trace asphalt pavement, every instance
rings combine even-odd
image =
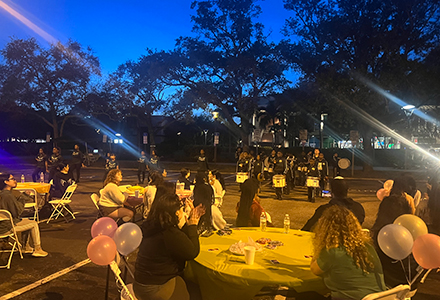
[[[12,261],[11,269],[0,269],[0,299],[49,300],[105,299],[107,276],[107,267],[95,265],[87,261],[86,247],[91,239],[90,230],[91,226],[96,219],[97,212],[90,198],[90,194],[98,192],[102,185],[103,170],[99,167],[83,168],[80,184],[72,198],[73,202],[71,206],[75,213],[76,219],[67,223],[62,219],[51,221],[48,225],[44,220],[44,211],[40,225],[43,249],[50,254],[44,258],[35,258],[28,254],[24,254],[24,258],[20,259],[19,255],[15,254]],[[316,203],[307,203],[306,188],[298,187],[288,195],[284,195],[282,200],[275,200],[275,194],[270,185],[265,185],[260,196],[262,205],[272,216],[273,222],[276,227],[281,227],[284,214],[289,213],[291,217],[291,227],[297,229],[301,227],[313,213],[318,206],[329,200],[325,198],[319,198]],[[382,185],[383,180],[389,177],[388,173],[382,172],[384,176],[368,177],[359,176],[350,180],[350,196],[362,203],[366,209],[367,217],[363,227],[369,228],[373,224],[379,201],[375,198],[375,193]],[[236,216],[235,206],[239,199],[238,186],[235,182],[233,166],[227,166],[222,168],[227,184],[227,190],[222,211],[227,222],[233,224]],[[440,300],[440,274],[432,271],[413,299],[418,300]],[[17,177],[21,174],[30,175],[33,166],[24,163],[14,162],[13,163],[0,165],[0,171],[11,172]],[[119,299],[119,289],[115,282],[114,276],[110,274],[108,285],[108,299]],[[124,176],[123,184],[137,184],[136,170],[132,168],[122,168]],[[167,180],[176,180],[178,167],[170,164]],[[136,260],[136,252],[128,257],[130,265]],[[418,183],[422,189],[424,182],[421,176]],[[267,299],[262,296],[255,299]],[[132,280],[127,276],[127,282]]]

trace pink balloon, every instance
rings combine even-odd
[[[377,198],[381,201],[385,198],[386,194],[386,192],[384,188],[382,188],[378,190],[376,194]]]
[[[90,260],[97,265],[107,265],[111,263],[114,259],[116,255],[116,245],[112,238],[104,235],[100,235],[91,240],[88,245],[87,250],[87,254]]]
[[[104,235],[106,236],[113,237],[113,236],[115,232],[118,227],[117,223],[111,218],[107,217],[103,217],[101,218],[100,218],[94,222],[91,228],[91,232],[92,238],[94,238],[100,235]]]
[[[418,264],[425,269],[435,269],[440,267],[440,236],[432,234],[424,234],[426,235],[419,236],[414,242],[413,248],[412,252],[415,259]]]

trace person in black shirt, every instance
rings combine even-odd
[[[274,175],[286,175],[287,171],[286,161],[283,157],[283,155],[281,151],[279,151],[278,150],[276,159],[273,160],[274,165],[273,169]],[[275,187],[276,197],[279,200],[283,199],[282,198],[282,187]]]
[[[110,171],[115,169],[119,169],[119,164],[116,160],[116,156],[114,154],[110,154],[110,159],[106,162],[105,167],[105,173],[103,178],[103,182],[106,180],[107,176]]]
[[[141,156],[139,157],[137,161],[138,163],[138,174],[137,172],[138,178],[138,182],[139,184],[143,184],[145,179],[145,175],[147,168],[147,159],[146,155],[144,151],[141,151]],[[141,176],[142,174],[142,178]]]
[[[317,223],[319,219],[327,208],[334,205],[338,205],[343,206],[351,211],[356,217],[361,225],[363,224],[365,217],[365,210],[361,204],[348,197],[348,187],[345,179],[341,177],[337,177],[331,180],[330,182],[332,197],[330,201],[326,204],[320,206],[316,209],[314,214],[307,222],[301,230],[306,231],[312,231],[314,227]]]
[[[37,157],[35,158],[36,162],[37,162],[36,167],[33,172],[32,175],[33,182],[37,182],[38,178],[39,180],[40,173],[42,173],[44,174],[46,170],[46,164],[47,156],[44,152],[43,148],[40,148]]]
[[[58,146],[53,148],[53,153],[46,162],[46,170],[49,174],[49,181],[53,179],[55,174],[57,171],[61,171],[64,167],[65,166],[61,154],[61,150]]]
[[[148,218],[144,222],[141,227],[143,236],[136,259],[133,288],[136,298],[140,300],[155,299],[182,300],[189,300],[190,298],[186,284],[183,279],[183,273],[186,261],[194,259],[199,254],[200,250],[199,238],[197,232],[197,225],[201,216],[205,214],[205,209],[200,205],[194,208],[191,205],[190,201],[183,202],[179,201],[179,197],[174,194],[165,194],[153,202]],[[187,221],[185,214],[186,207],[192,208]]]
[[[84,157],[83,153],[79,150],[79,145],[76,144],[72,153],[72,158],[69,166],[70,168],[70,172],[72,173],[72,177],[75,182],[78,183],[80,182],[80,173],[81,167],[84,167],[83,160],[84,162]],[[74,176],[75,172],[76,174],[76,179]]]
[[[320,173],[317,167],[316,162],[312,157],[309,161],[309,163],[307,169],[307,177],[314,177],[319,179],[319,175]],[[308,186],[307,188],[308,190],[308,201],[314,203],[315,201],[316,193],[317,195],[316,187],[312,187]]]
[[[194,185],[194,183],[189,180],[190,174],[191,174],[189,169],[186,168],[182,168],[180,172],[180,174],[177,180],[178,182],[183,183],[185,184],[184,189],[188,190],[190,189],[190,185]]]
[[[324,157],[324,153],[320,153],[316,162],[316,165],[319,172],[320,188],[319,195],[322,195],[322,190],[326,189],[325,188],[325,185],[328,179],[328,164]]]
[[[207,172],[209,169],[207,158],[205,155],[205,152],[202,148],[200,151],[200,155],[198,156],[197,161],[198,171],[205,172]]]

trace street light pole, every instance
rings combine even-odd
[[[218,135],[217,128],[217,124],[218,112],[215,111],[211,114],[213,114],[214,124],[215,129],[214,132],[214,161],[216,164],[217,160],[217,146],[219,137]]]

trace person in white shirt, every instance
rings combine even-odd
[[[125,223],[131,220],[134,214],[133,211],[123,206],[128,198],[128,195],[121,192],[119,188],[119,185],[122,180],[122,172],[118,169],[114,169],[109,172],[104,183],[104,188],[100,190],[100,199],[98,204],[101,212],[103,215],[114,219],[122,219]]]
[[[217,196],[222,196],[223,191],[223,187],[216,175],[216,170],[213,170],[209,171],[209,182],[212,187],[214,191],[214,195]]]

